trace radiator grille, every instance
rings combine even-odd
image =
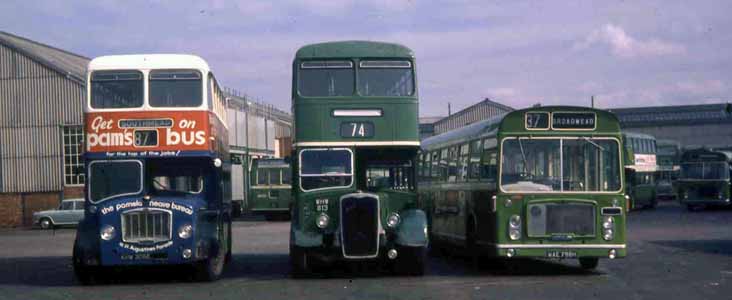
[[[170,212],[162,210],[153,210],[145,209],[126,212],[122,216],[122,233],[123,241],[137,243],[153,243],[167,241],[171,239],[171,230],[172,220]]]
[[[528,235],[536,237],[549,236],[556,234],[570,234],[576,236],[594,236],[596,219],[595,214],[595,207],[593,204],[579,203],[542,203],[528,205]]]
[[[341,200],[341,226],[342,244],[344,256],[349,257],[368,257],[378,255],[378,232],[379,228],[378,203],[378,199],[370,196],[360,196],[358,197],[346,197]]]

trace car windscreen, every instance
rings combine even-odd
[[[142,164],[138,161],[95,161],[90,164],[89,171],[89,199],[95,203],[111,198],[126,195],[136,194],[142,192]]]
[[[409,96],[413,94],[414,90],[414,79],[412,65],[409,61],[395,60],[397,61],[383,61],[375,60],[373,61],[362,61],[359,63],[358,76],[358,93],[362,96],[388,96],[392,97]]]
[[[193,70],[155,70],[150,72],[149,79],[149,102],[151,107],[199,107],[202,103],[202,78],[200,72]]]
[[[298,90],[301,95],[307,97],[322,97],[349,96],[353,95],[354,89],[354,70],[352,61],[307,61],[300,64],[298,79]]]
[[[116,71],[96,71],[91,74],[91,104],[91,108],[100,109],[133,108],[142,106],[144,97],[143,86],[143,76],[141,72],[132,70],[120,70]]]

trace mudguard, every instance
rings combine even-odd
[[[314,247],[321,246],[323,242],[322,234],[315,234],[304,232],[293,227],[291,230],[291,240],[296,246],[301,247]]]
[[[96,222],[95,218],[83,218],[78,224],[76,236],[74,243],[74,258],[79,260],[85,264],[89,264],[89,262],[95,262],[98,264],[100,260],[99,253],[99,234],[97,230],[98,226]]]
[[[401,246],[416,247],[424,247],[428,246],[427,221],[426,215],[423,210],[413,209],[401,211],[401,222],[396,231],[396,244]]]

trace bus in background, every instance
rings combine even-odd
[[[264,158],[254,158],[250,165],[250,172],[248,188],[248,208],[250,212],[264,216],[266,220],[289,219],[291,203],[291,170],[290,166],[284,159]]]
[[[231,204],[230,169],[225,98],[206,62],[197,56],[164,54],[106,56],[93,59],[88,65],[87,84],[87,101],[85,105],[85,166],[87,175],[84,218],[78,227],[73,249],[73,267],[76,277],[83,283],[92,282],[112,267],[127,266],[189,265],[196,279],[215,280],[220,276],[231,253]]]
[[[706,206],[725,206],[730,204],[730,172],[732,172],[732,152],[724,151],[716,151],[703,148],[698,149],[687,150],[682,154],[681,161],[681,173],[677,183],[678,185],[678,194],[682,205],[686,205],[689,210],[693,210],[697,208],[702,208]]]
[[[680,170],[681,146],[679,142],[660,139],[662,140],[657,140],[657,165],[658,165],[656,196],[657,200],[673,200],[677,198],[677,187],[676,182],[679,176]]]
[[[476,259],[486,256],[503,258],[526,257],[565,259],[578,259],[582,268],[595,269],[600,258],[617,258],[626,256],[626,200],[623,187],[622,139],[618,119],[607,111],[579,107],[547,106],[514,111],[423,140],[419,189],[420,200],[427,208],[431,244],[466,249]]]
[[[290,237],[290,259],[294,276],[311,272],[314,260],[327,264],[335,261],[358,262],[379,262],[400,274],[423,275],[427,242],[425,213],[417,206],[415,174],[415,158],[419,149],[417,81],[415,75],[415,58],[411,50],[399,44],[359,41],[346,41],[307,45],[298,50],[293,62],[292,103],[294,115],[293,195],[294,199]]]
[[[657,204],[655,179],[657,170],[656,147],[656,141],[653,136],[645,134],[629,132],[623,132],[623,141],[625,149],[625,168],[626,192],[630,199],[630,209],[634,209],[643,207],[648,208],[655,208]]]

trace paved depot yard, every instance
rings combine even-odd
[[[237,222],[235,226],[234,260],[221,280],[213,283],[190,282],[176,270],[159,270],[125,273],[111,282],[95,286],[79,286],[73,281],[70,260],[74,229],[62,229],[54,231],[28,230],[0,230],[0,299],[200,299],[204,298],[231,299],[551,299],[729,299],[732,294],[732,210],[710,210],[699,212],[688,212],[675,204],[663,203],[658,209],[631,213],[629,228],[629,257],[621,260],[602,260],[597,271],[586,272],[578,268],[576,261],[522,261],[511,268],[473,269],[466,258],[445,256],[430,257],[429,269],[425,277],[400,277],[372,272],[358,275],[345,268],[317,278],[291,279],[288,274],[288,222]]]

